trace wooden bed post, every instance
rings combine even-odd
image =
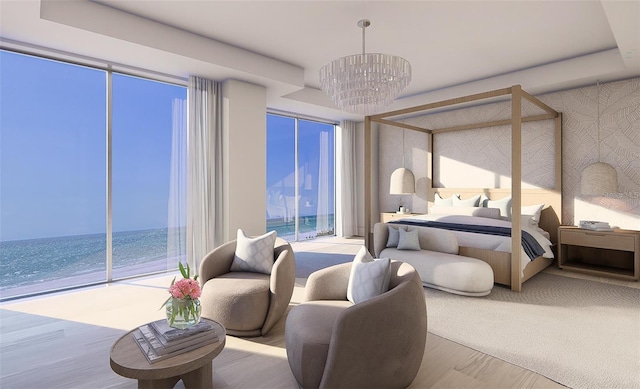
[[[433,143],[434,139],[432,131],[427,134],[427,213],[429,212],[430,202],[432,192],[434,187],[433,180],[434,179],[433,174]]]
[[[371,194],[372,190],[371,185],[372,181],[371,176],[371,152],[372,154],[371,145],[371,117],[366,115],[364,123],[364,141],[365,145],[364,178],[364,230],[365,235],[364,240],[366,248],[372,253],[371,230]]]
[[[563,151],[562,144],[562,134],[563,130],[562,117],[562,113],[558,113],[558,115],[555,120],[555,190],[559,195],[562,200],[563,178],[563,168],[562,159]],[[563,215],[562,209],[563,205],[561,200],[560,200],[559,209],[555,210],[559,218],[559,224],[562,225],[562,219]],[[558,242],[557,238],[553,242]],[[554,236],[557,232],[557,229],[554,233]]]
[[[521,271],[522,231],[521,202],[522,168],[522,95],[520,85],[513,85],[512,90],[512,137],[511,141],[512,161],[511,175],[512,209],[511,248],[511,289],[519,292],[521,289]]]

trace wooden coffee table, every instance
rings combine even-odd
[[[197,388],[212,388],[212,380],[213,374],[212,361],[224,348],[226,337],[226,330],[222,325],[212,320],[201,318],[212,324],[219,338],[217,342],[211,343],[185,353],[150,364],[145,357],[131,334],[135,329],[120,337],[113,345],[110,352],[110,364],[113,371],[122,376],[138,380],[138,389],[173,388],[177,382],[182,379],[186,389]]]

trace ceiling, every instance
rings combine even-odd
[[[108,62],[127,69],[138,68],[184,79],[191,74],[218,80],[232,78],[266,86],[268,108],[336,120],[344,119],[359,120],[363,117],[338,111],[319,88],[318,70],[333,59],[362,52],[362,35],[356,21],[367,17],[373,23],[366,31],[366,51],[398,55],[410,61],[413,69],[413,80],[389,110],[520,84],[530,93],[535,94],[640,76],[640,0],[626,1],[241,1],[143,0],[0,0],[0,44],[4,47],[36,52],[45,51],[64,58],[66,53],[83,56],[88,63]]]

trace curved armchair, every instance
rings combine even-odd
[[[206,255],[201,262],[199,272],[202,289],[201,301],[202,311],[202,316],[218,321],[226,328],[228,334],[236,336],[258,336],[265,335],[283,315],[288,306],[292,295],[295,282],[295,260],[294,253],[288,242],[277,237],[274,249],[274,264],[270,275],[250,272],[230,271],[236,248],[236,241],[231,241],[220,246]]]
[[[411,265],[392,260],[389,291],[355,305],[346,299],[351,263],[337,265],[315,272],[309,277],[305,291],[305,302],[291,309],[287,318],[285,333],[288,361],[297,382],[303,388],[393,388],[407,387],[414,379],[420,367],[425,349],[427,330],[426,304],[420,277]]]

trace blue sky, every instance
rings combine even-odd
[[[102,233],[106,230],[106,72],[99,70],[0,50],[0,241]],[[113,192],[113,232],[160,228],[167,227],[172,144],[172,104],[176,101],[186,101],[187,88],[113,73],[113,136],[112,140]],[[293,175],[294,168],[294,118],[268,114],[267,165],[268,186]],[[317,180],[319,153],[319,134],[332,129],[332,125],[304,120],[299,120],[299,164]],[[331,175],[329,191],[333,194],[333,131],[329,131],[329,160]],[[317,185],[312,185],[312,190],[303,194],[312,199],[317,196]],[[329,208],[334,208],[332,194]],[[293,193],[293,186],[284,189]]]
[[[320,134],[326,131],[329,135],[328,140],[329,146],[327,158],[330,172],[329,186],[329,208],[333,210],[334,204],[333,192],[334,172],[334,133],[332,125],[308,120],[298,120],[298,160],[300,177],[299,184],[301,188],[299,194],[308,197],[313,204],[318,194],[318,180],[320,153]],[[293,178],[295,162],[294,146],[295,118],[269,114],[267,118],[267,157],[268,161],[267,180],[267,188],[280,191],[283,195],[294,196]],[[305,186],[305,181],[308,177],[307,173],[311,175],[311,186]],[[315,207],[305,212],[315,213]],[[308,192],[305,188],[311,188]]]
[[[106,198],[106,75],[104,71],[35,58],[0,50],[0,241],[105,232]],[[123,231],[165,227],[167,223],[167,210],[172,127],[172,103],[176,98],[186,100],[186,88],[127,76],[114,74],[113,83],[113,231]]]

